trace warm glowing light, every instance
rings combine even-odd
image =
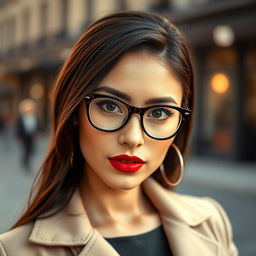
[[[212,88],[215,93],[222,94],[226,92],[229,88],[229,81],[228,77],[224,74],[220,73],[218,73],[214,75],[211,80],[211,84]]]
[[[31,97],[35,99],[41,99],[44,95],[44,90],[43,86],[39,85],[40,84],[36,84],[32,86],[30,90]]]
[[[218,25],[220,26],[216,26],[213,31],[213,37],[214,41],[218,46],[223,47],[228,47],[232,45],[234,41],[234,33],[233,29],[229,26],[225,25]]]

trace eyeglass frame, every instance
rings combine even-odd
[[[153,139],[160,140],[166,140],[171,138],[175,136],[178,132],[181,126],[183,121],[187,118],[188,118],[192,111],[188,109],[181,107],[170,105],[165,105],[163,104],[150,106],[141,108],[130,105],[124,101],[115,97],[109,95],[99,94],[90,94],[85,96],[84,100],[86,104],[86,110],[88,119],[91,125],[98,130],[106,132],[114,132],[119,130],[123,128],[129,121],[133,113],[134,114],[139,114],[140,116],[140,120],[141,126],[146,135]],[[91,120],[91,118],[89,112],[89,108],[92,101],[92,100],[96,98],[109,98],[120,102],[126,106],[128,110],[128,114],[124,123],[118,128],[110,130],[108,130],[101,128],[97,127]],[[174,109],[180,112],[182,118],[180,122],[179,126],[174,134],[168,137],[162,138],[157,138],[150,135],[146,130],[143,123],[143,117],[146,111],[150,109],[157,107],[166,107]]]

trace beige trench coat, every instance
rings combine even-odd
[[[149,178],[143,184],[143,188],[150,199],[159,211],[164,229],[174,256],[186,256],[190,255],[201,256],[233,256],[238,255],[236,248],[233,243],[231,227],[228,218],[220,205],[211,199],[181,195],[164,188],[151,178]],[[115,256],[119,255],[113,248],[91,225],[84,209],[79,193],[76,192],[67,207],[60,213],[48,219],[38,220],[34,223],[30,223],[0,235],[0,256],[46,256],[50,255],[59,256],[77,255],[84,256]]]

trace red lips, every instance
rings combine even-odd
[[[123,155],[119,155],[109,158],[108,158],[112,166],[117,170],[121,172],[129,173],[133,173],[138,171],[145,163],[143,160],[138,157],[134,156]]]

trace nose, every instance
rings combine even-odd
[[[119,131],[119,135],[118,139],[120,144],[128,147],[132,149],[132,148],[136,148],[142,146],[144,143],[144,134],[143,130],[141,126],[140,116],[137,114],[133,114],[127,124]]]

